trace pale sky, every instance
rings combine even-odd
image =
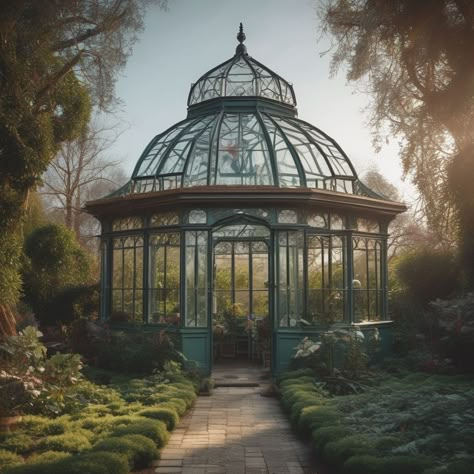
[[[372,146],[370,130],[366,125],[367,117],[362,111],[369,97],[354,93],[353,86],[347,85],[343,70],[334,78],[329,77],[330,54],[320,55],[330,47],[328,39],[320,39],[315,11],[318,0],[169,0],[169,11],[164,11],[152,6],[147,12],[145,29],[117,83],[116,94],[123,102],[120,118],[130,126],[121,136],[110,152],[123,163],[126,173],[130,175],[143,150],[153,137],[186,117],[186,103],[190,87],[205,72],[234,55],[239,22],[243,22],[248,54],[293,84],[298,105],[298,116],[319,128],[337,141],[352,161],[360,177],[374,166],[401,191],[404,200],[411,201],[415,195],[413,186],[407,180],[403,184],[397,141],[393,141],[376,154]]]

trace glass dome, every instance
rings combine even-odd
[[[256,110],[252,112],[228,112],[210,113],[185,120],[155,138],[144,152],[133,174],[134,192],[148,192],[185,187],[219,185],[240,185],[319,188],[349,193],[354,192],[353,185],[356,175],[350,162],[336,143],[321,131],[307,123],[292,117],[280,116]]]
[[[191,88],[188,99],[188,107],[202,102],[220,97],[239,97],[243,96],[260,97],[278,101],[296,107],[296,99],[292,85],[275,73],[248,55],[245,46],[241,43],[237,48],[236,53],[233,57],[204,74]],[[241,30],[237,38],[245,39],[245,36]]]
[[[292,85],[249,56],[243,43],[245,36],[241,25],[235,56],[203,75],[191,88],[188,100],[188,115],[186,119],[174,125],[153,139],[142,154],[134,170],[131,181],[115,194],[157,192],[172,189],[222,185],[239,186],[269,186],[283,188],[310,188],[365,195],[377,197],[359,181],[353,165],[336,141],[312,125],[297,118],[296,100]]]

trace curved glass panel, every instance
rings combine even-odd
[[[281,133],[271,120],[266,115],[262,115],[262,119],[264,123],[270,138],[272,148],[274,152],[278,175],[279,183],[280,187],[297,187],[301,186],[300,176],[294,158]]]
[[[186,120],[174,126],[174,127],[167,132],[155,138],[150,145],[145,155],[141,157],[138,169],[134,172],[134,176],[152,176],[156,175],[162,157],[173,140],[177,137],[180,132],[191,124],[194,120]]]
[[[288,121],[300,127],[312,138],[322,151],[327,159],[332,169],[334,175],[343,176],[355,176],[347,158],[341,152],[333,140],[328,137],[314,127],[306,123],[296,119],[288,119]]]
[[[292,86],[279,76],[247,55],[237,54],[232,58],[203,76],[192,86],[188,102],[188,107],[202,102],[219,97],[247,96],[252,97],[258,96],[278,101],[295,107],[296,103]]]
[[[255,114],[225,114],[219,128],[218,147],[218,153],[214,180],[215,184],[238,185],[270,185],[274,184],[269,151],[263,132]]]

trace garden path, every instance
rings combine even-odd
[[[224,387],[216,388],[211,396],[198,398],[193,409],[185,416],[172,434],[170,441],[162,451],[160,460],[157,464],[155,473],[206,474],[316,474],[316,469],[312,466],[310,448],[296,438],[286,417],[282,412],[278,402],[275,398],[261,397],[262,386],[258,387]]]

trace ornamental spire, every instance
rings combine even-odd
[[[241,23],[240,22],[239,31],[237,35],[237,38],[240,44],[236,47],[236,54],[247,54],[247,49],[245,45],[243,44],[244,40],[245,42],[246,36],[243,30],[243,24]]]

